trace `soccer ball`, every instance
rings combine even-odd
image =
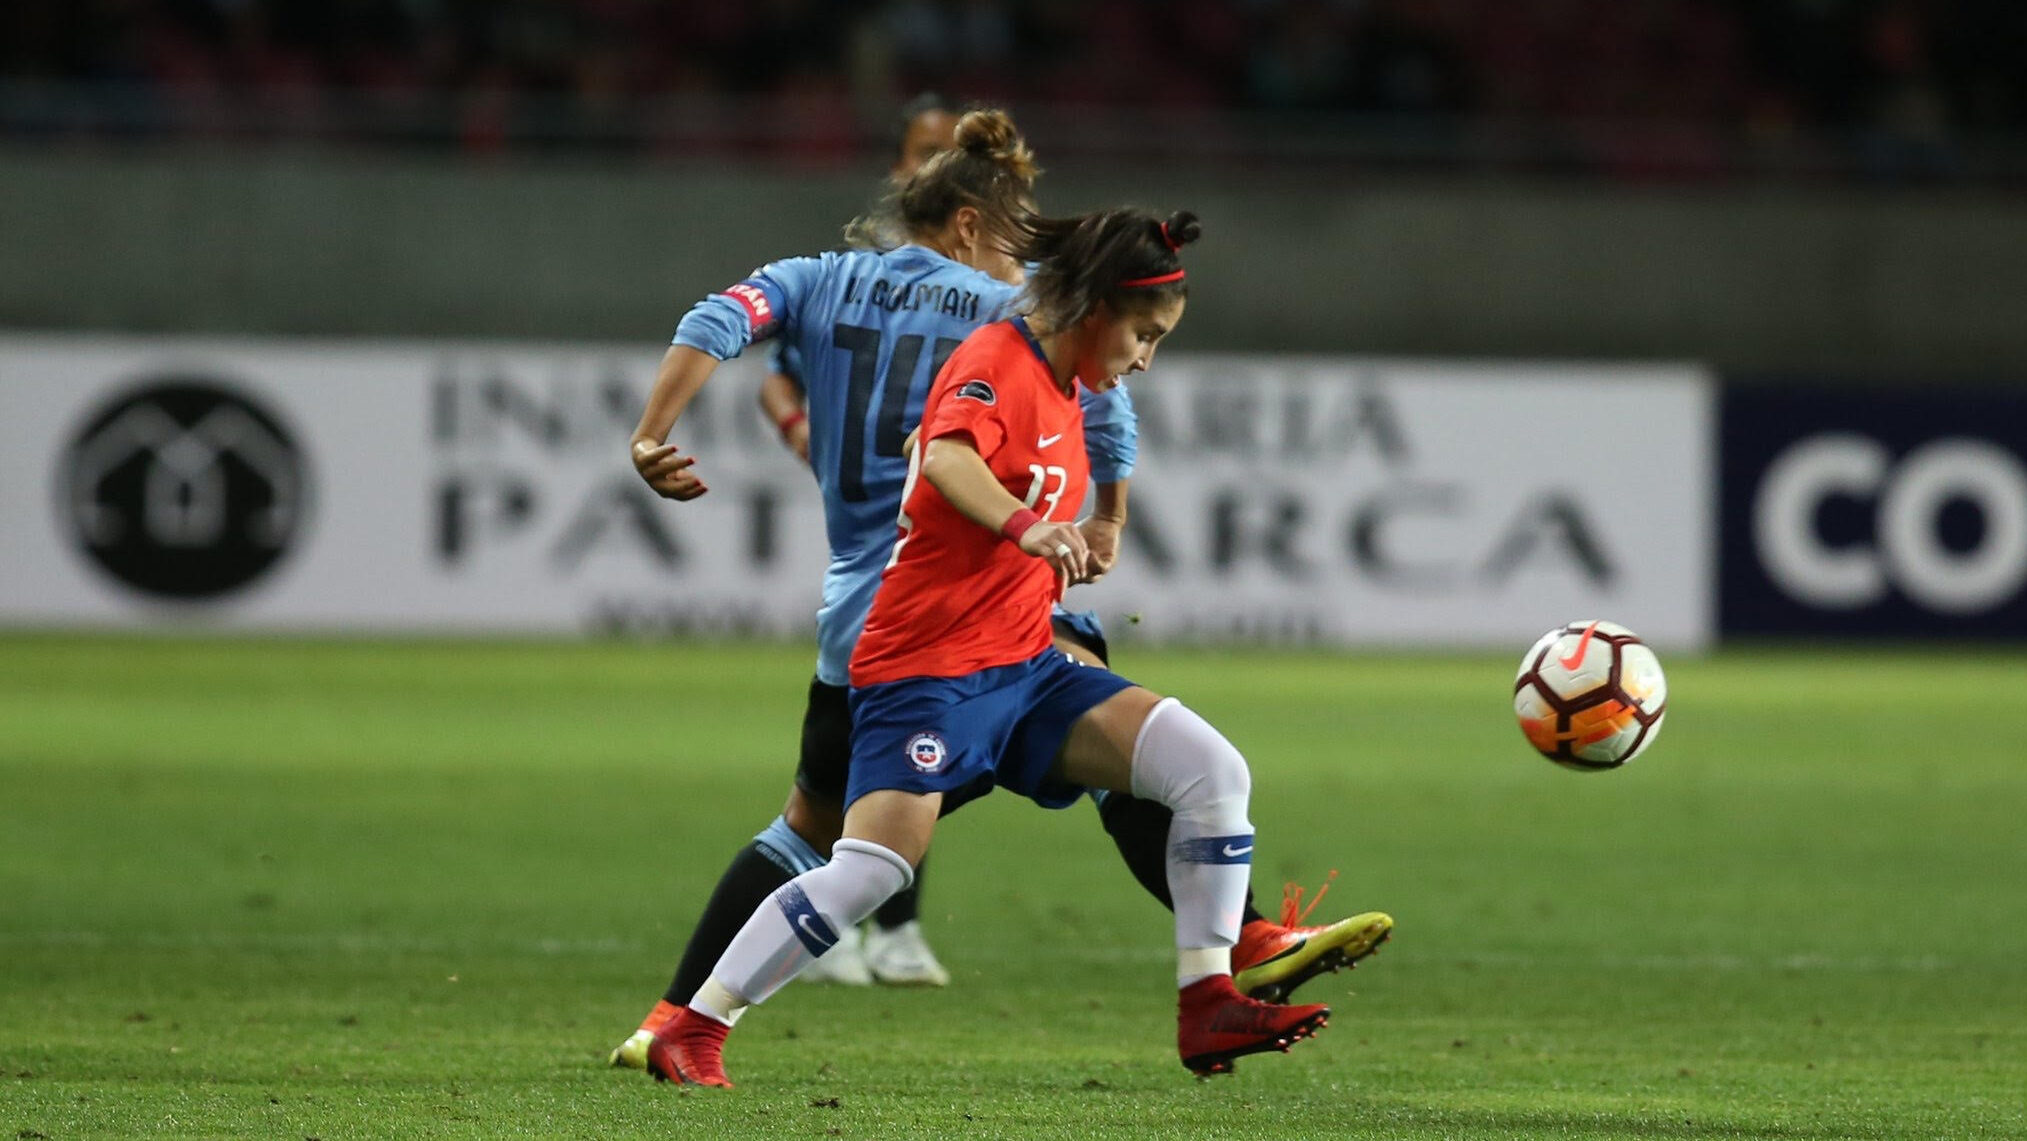
[[[1543,756],[1565,767],[1583,772],[1617,768],[1640,754],[1657,736],[1666,710],[1667,687],[1657,656],[1632,631],[1608,621],[1577,622],[1547,632],[1524,655],[1515,684],[1514,709],[1524,735]]]

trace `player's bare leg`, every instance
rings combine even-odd
[[[842,806],[817,799],[799,786],[791,790],[782,810],[782,817],[794,831],[813,847],[827,855],[830,848],[842,834],[844,815]]]

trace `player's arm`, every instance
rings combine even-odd
[[[666,352],[653,389],[631,440],[631,458],[637,471],[653,490],[665,497],[685,501],[696,498],[709,490],[690,469],[696,457],[677,455],[676,445],[664,443],[683,411],[717,368],[718,359],[700,349],[677,343]]]
[[[1079,523],[1090,553],[1090,573],[1088,581],[1095,581],[1116,565],[1121,537],[1126,518],[1130,481],[1123,478],[1111,482],[1094,484],[1094,509],[1091,515]]]
[[[777,428],[784,443],[807,464],[809,457],[809,431],[804,390],[793,376],[778,370],[769,374],[761,383],[758,398],[762,411]]]
[[[676,445],[665,443],[678,418],[721,361],[735,357],[748,345],[779,333],[821,271],[819,258],[794,258],[768,264],[739,283],[699,301],[683,317],[658,372],[656,383],[631,441],[630,455],[637,472],[659,495],[680,500],[694,499],[709,490],[690,469],[696,458],[678,456]]]
[[[1137,459],[1137,419],[1127,387],[1123,383],[1102,394],[1086,394],[1081,400],[1085,419],[1086,449],[1095,488],[1094,512],[1080,524],[1091,553],[1091,578],[1092,582],[1116,565],[1122,532],[1126,521],[1130,477]]]
[[[955,433],[931,439],[924,449],[920,474],[960,513],[977,525],[997,532],[1017,544],[1023,552],[1049,562],[1068,583],[1086,580],[1089,552],[1082,534],[1074,524],[1045,521],[1000,483],[968,435]]]

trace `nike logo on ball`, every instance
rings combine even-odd
[[[1059,433],[1055,435],[1043,436],[1038,439],[1038,448],[1045,448],[1060,440],[1063,434]]]
[[[1596,629],[1598,622],[1594,621],[1585,628],[1578,644],[1573,653],[1569,656],[1558,660],[1565,670],[1574,671],[1581,667]]]
[[[1229,858],[1244,855],[1250,853],[1253,849],[1252,844],[1242,848],[1235,848],[1228,844],[1223,847],[1222,852],[1224,856]]]

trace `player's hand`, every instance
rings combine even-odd
[[[1086,540],[1089,556],[1089,575],[1083,582],[1096,582],[1116,564],[1122,527],[1121,520],[1093,515],[1077,525]]]
[[[1059,580],[1059,594],[1072,583],[1085,581],[1089,565],[1089,549],[1082,532],[1074,524],[1043,521],[1032,525],[1022,535],[1018,545],[1025,553],[1044,559],[1056,570]]]
[[[632,462],[643,480],[659,495],[681,501],[691,500],[705,493],[708,489],[691,469],[696,457],[677,455],[677,446],[670,444],[655,445],[645,439],[632,444]]]

